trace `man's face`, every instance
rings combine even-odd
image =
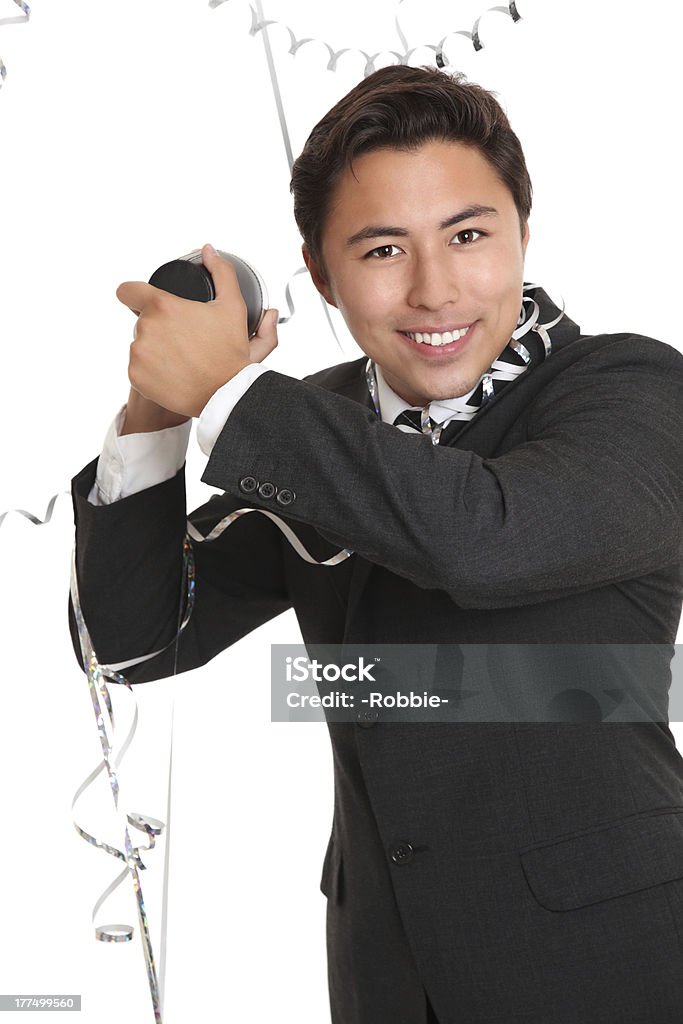
[[[413,406],[469,393],[507,344],[516,326],[521,311],[524,260],[529,234],[527,225],[522,239],[518,213],[511,194],[478,150],[458,142],[428,142],[412,153],[390,148],[371,152],[354,161],[353,173],[347,169],[336,186],[322,238],[322,251],[327,273],[325,277],[304,248],[304,257],[317,288],[340,312],[360,348],[380,366],[392,390]],[[474,212],[475,206],[496,212]]]

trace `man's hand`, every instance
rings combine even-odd
[[[202,261],[213,278],[216,298],[208,303],[184,299],[144,282],[125,282],[117,288],[116,297],[138,315],[133,341],[130,347],[129,378],[134,389],[146,398],[167,410],[187,417],[198,416],[214,393],[250,362],[261,362],[277,345],[277,310],[268,310],[257,334],[249,343],[247,328],[247,313],[234,268],[208,245],[202,248]]]

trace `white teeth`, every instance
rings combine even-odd
[[[420,344],[426,344],[434,346],[441,346],[449,344],[463,337],[468,333],[469,328],[465,328],[461,330],[449,332],[428,334],[429,333],[416,333],[404,332],[410,338]]]

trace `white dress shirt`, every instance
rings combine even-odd
[[[96,479],[88,497],[90,503],[96,505],[109,504],[174,477],[184,463],[193,420],[161,430],[120,435],[126,412],[125,404],[118,412],[108,430],[98,462]],[[203,453],[208,457],[230,414],[248,389],[261,374],[268,372],[268,368],[258,362],[245,367],[229,381],[215,392],[200,414],[197,427],[197,441]],[[396,394],[385,380],[380,367],[376,366],[378,401],[383,422],[394,423],[397,416],[406,409],[415,409]],[[457,410],[461,411],[478,384],[468,395],[431,404],[430,413],[435,421],[447,423]],[[399,425],[401,431],[418,433],[409,425]]]

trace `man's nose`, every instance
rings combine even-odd
[[[410,306],[416,308],[421,307],[432,310],[437,310],[451,303],[455,303],[458,299],[459,289],[453,265],[452,254],[450,261],[444,253],[439,256],[425,256],[415,261],[411,277],[407,299]]]

